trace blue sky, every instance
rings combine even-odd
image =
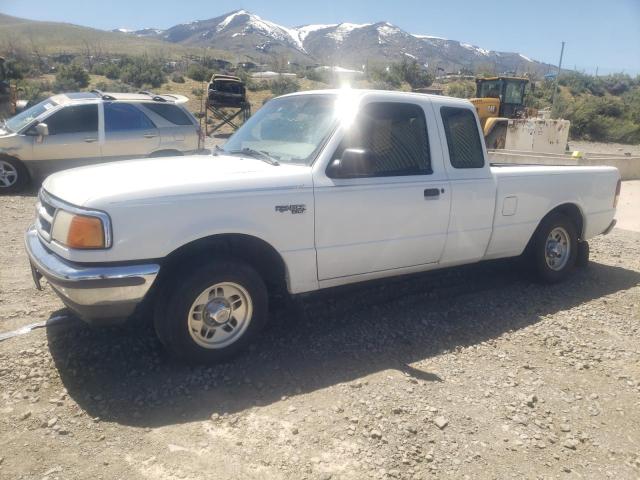
[[[600,73],[621,71],[640,75],[640,0],[537,0],[533,1],[431,0],[276,0],[264,1],[242,0],[186,0],[181,2],[152,0],[0,0],[0,12],[32,19],[69,22],[103,29],[155,27],[165,28],[179,23],[215,17],[235,9],[244,8],[264,18],[286,26],[294,26],[312,23],[335,23],[344,22],[365,23],[386,20],[412,33],[432,35],[468,42],[484,48],[518,52],[535,59],[555,64],[558,60],[561,40],[567,41],[564,66],[593,73],[598,66]]]

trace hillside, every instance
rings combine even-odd
[[[40,54],[69,53],[85,53],[89,51],[93,56],[97,53],[104,54],[125,54],[138,55],[144,53],[166,57],[177,56],[190,53],[202,54],[202,48],[192,49],[180,44],[175,44],[155,38],[133,36],[65,23],[28,20],[7,15],[0,14],[0,52],[23,49],[29,51],[37,50]],[[218,58],[227,58],[226,54],[211,48],[207,53]]]

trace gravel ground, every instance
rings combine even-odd
[[[276,311],[261,343],[232,362],[212,367],[188,367],[167,359],[148,327],[92,329],[69,316],[48,286],[41,293],[33,289],[22,244],[22,231],[33,218],[34,195],[0,197],[0,333],[52,318],[63,318],[63,322],[0,342],[0,479],[361,479],[490,478],[640,478],[640,348],[638,344],[640,308],[640,233],[618,229],[592,242],[592,264],[561,286],[542,286],[531,283],[513,261],[494,262],[343,289],[307,298],[296,310]]]

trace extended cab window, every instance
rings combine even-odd
[[[192,121],[186,113],[181,108],[171,104],[155,103],[145,103],[143,106],[175,125],[193,125]]]
[[[106,132],[153,129],[155,126],[147,116],[139,109],[132,105],[124,103],[104,103],[105,129]]]
[[[482,168],[484,165],[484,156],[477,125],[475,117],[471,110],[465,108],[445,107],[441,107],[441,114],[448,146],[449,154],[451,165],[455,168]]]
[[[87,105],[66,106],[49,117],[44,121],[48,127],[49,135],[71,134],[78,133],[94,133],[98,131],[98,108],[97,104],[91,104]]]
[[[367,104],[361,109],[356,120],[334,155],[334,158],[340,158],[344,149],[363,149],[366,153],[366,171],[363,176],[396,176],[432,174],[429,146],[424,113],[420,105],[390,102],[377,102]]]

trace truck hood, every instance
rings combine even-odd
[[[234,156],[191,155],[193,156],[166,157],[115,162],[77,168],[56,173],[48,177],[43,184],[43,188],[52,195],[74,205],[95,208],[106,208],[109,204],[139,200],[149,200],[174,196],[244,191],[268,188],[272,189],[311,186],[311,167],[299,165],[283,165],[275,166],[254,158]]]

